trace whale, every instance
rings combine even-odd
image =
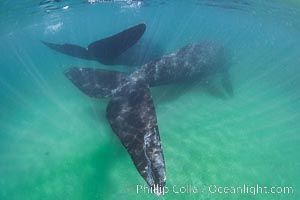
[[[113,131],[118,137],[130,156],[137,170],[141,176],[151,188],[153,188],[155,194],[160,195],[162,190],[166,183],[166,166],[160,136],[155,108],[154,101],[151,95],[151,87],[191,80],[204,80],[208,77],[213,75],[220,74],[222,78],[221,84],[226,92],[232,97],[233,91],[228,68],[225,64],[226,59],[223,46],[215,42],[204,41],[189,44],[181,48],[176,51],[153,60],[141,66],[134,71],[129,73],[105,69],[76,67],[70,67],[64,71],[65,76],[82,92],[88,96],[94,98],[110,98],[106,110],[106,117]]]
[[[58,44],[45,41],[40,41],[45,45],[53,50],[70,56],[87,60],[93,60],[97,61],[102,64],[107,65],[117,65],[122,64],[127,61],[117,59],[125,52],[131,47],[138,42],[143,35],[146,29],[145,23],[141,23],[134,26],[124,30],[116,34],[93,42],[89,44],[87,48],[82,47],[78,45],[66,43],[64,44]]]

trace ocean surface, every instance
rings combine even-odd
[[[300,199],[300,38],[300,5],[295,1],[241,1],[182,0],[166,1],[94,1],[80,0],[68,1],[40,0],[12,1],[2,0],[0,4],[0,194],[0,200],[63,200],[162,199],[213,199],[220,200],[233,199],[296,200]],[[217,41],[224,46],[230,65],[230,71],[234,92],[233,97],[221,96],[211,92],[200,82],[188,83],[184,82],[151,89],[156,111],[166,164],[168,193],[159,197],[140,187],[148,186],[138,173],[129,156],[111,129],[105,117],[105,111],[108,99],[92,99],[82,93],[64,76],[63,71],[72,66],[101,68],[125,71],[130,71],[139,66],[107,66],[94,61],[83,60],[58,53],[46,47],[41,41],[76,44],[86,46],[93,41],[112,35],[141,22],[146,23],[147,29],[138,46],[144,51],[138,51],[135,58],[142,59],[158,57],[175,51],[187,44],[202,41]],[[244,189],[234,191],[237,186]],[[268,188],[262,191],[259,187]]]

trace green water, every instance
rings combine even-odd
[[[205,1],[165,1],[121,2],[75,3],[68,9],[52,10],[48,12],[36,0],[18,5],[4,1],[1,5],[0,69],[0,200],[35,199],[218,199],[300,199],[300,161],[299,157],[300,145],[300,94],[299,90],[300,78],[299,72],[300,60],[300,9],[289,5],[267,1],[258,3],[252,1],[242,4],[224,1],[225,4],[233,5],[240,9],[230,9],[204,5]],[[63,71],[71,66],[91,67],[127,70],[126,66],[105,66],[96,62],[77,59],[53,51],[41,44],[40,39],[60,43],[68,42],[83,45],[110,35],[141,22],[147,23],[147,30],[142,40],[156,45],[160,54],[170,53],[189,43],[205,40],[214,40],[222,43],[227,51],[234,90],[234,97],[224,99],[210,94],[201,83],[181,83],[152,89],[166,164],[168,188],[191,185],[201,190],[197,193],[185,193],[179,194],[172,191],[160,197],[141,191],[137,193],[136,186],[146,184],[138,173],[128,155],[110,128],[105,117],[105,111],[108,99],[91,99],[80,92],[63,76]],[[258,185],[264,187],[293,187],[293,194],[218,194],[208,190],[214,186],[231,187],[243,186],[245,184],[250,187]],[[64,1],[63,7],[69,3]],[[62,4],[54,3],[57,7]]]

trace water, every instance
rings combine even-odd
[[[286,2],[264,1],[189,1],[136,1],[106,2],[68,1],[54,2],[24,1],[1,1],[0,58],[0,199],[154,199],[299,199],[300,176],[299,144],[300,118],[299,114],[300,100],[299,86],[300,82],[299,68],[300,60],[300,9],[295,1]],[[98,100],[89,98],[76,89],[63,75],[63,71],[71,66],[92,67],[122,70],[134,69],[127,66],[104,66],[97,62],[78,59],[57,53],[43,45],[39,40],[44,40],[59,43],[72,43],[84,46],[95,40],[111,35],[141,22],[147,23],[147,30],[141,41],[147,50],[142,57],[149,54],[160,55],[172,52],[189,43],[205,40],[212,40],[220,42],[225,46],[231,65],[230,69],[234,90],[234,98],[221,98],[210,94],[201,83],[194,84],[184,83],[159,87],[152,89],[167,168],[167,186],[171,190],[174,185],[177,192],[180,186],[191,185],[199,189],[198,193],[186,193],[177,194],[172,191],[161,197],[141,191],[137,194],[136,184],[146,185],[144,181],[139,175],[126,152],[112,132],[105,117],[107,99]],[[246,194],[221,194],[213,193],[214,186],[231,187],[243,186],[245,184],[250,187],[258,185],[264,187],[293,187],[293,194],[254,194],[253,191]]]

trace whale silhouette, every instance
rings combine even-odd
[[[208,76],[218,73],[222,74],[222,83],[225,90],[230,95],[234,94],[229,76],[228,70],[222,66],[224,58],[223,47],[214,43],[206,42],[187,45],[176,52],[154,60],[142,66],[132,73],[128,74],[123,72],[92,68],[83,68],[73,67],[68,69],[64,72],[67,78],[80,90],[87,95],[94,98],[111,98],[106,109],[106,116],[112,128],[131,157],[138,171],[155,193],[159,195],[166,183],[166,170],[164,157],[160,139],[155,107],[151,96],[150,87],[166,84],[176,83],[182,81],[196,79],[204,79]]]
[[[77,45],[71,44],[58,44],[42,41],[43,44],[54,50],[67,55],[83,59],[91,60],[95,60],[106,65],[110,65],[123,64],[118,62],[117,58],[123,53],[137,42],[141,38],[144,33],[146,29],[146,25],[143,23],[141,23],[125,30],[112,36],[99,40],[93,42],[86,48]]]

